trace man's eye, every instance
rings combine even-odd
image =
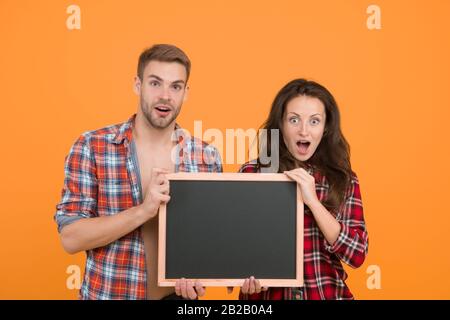
[[[178,91],[179,89],[180,91],[182,87],[179,85],[174,85],[173,88]]]
[[[155,81],[151,81],[150,84],[152,86],[159,86],[159,82]]]

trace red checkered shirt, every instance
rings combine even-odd
[[[338,213],[332,212],[341,226],[341,231],[335,243],[330,247],[319,228],[309,208],[305,204],[304,221],[304,288],[271,288],[258,294],[249,295],[240,293],[239,298],[243,300],[273,300],[284,299],[291,300],[308,299],[312,300],[327,299],[353,299],[353,296],[345,282],[347,275],[340,261],[342,261],[353,268],[357,268],[363,264],[368,251],[368,236],[364,220],[359,183],[357,177],[353,174],[346,196],[345,202]],[[327,198],[329,186],[326,178],[317,171],[310,167],[308,172],[315,177],[316,192],[320,202]],[[249,173],[259,172],[255,164],[246,164],[240,168],[240,172]]]
[[[82,134],[72,147],[65,163],[65,178],[61,201],[59,202],[55,216],[59,232],[63,226],[82,218],[88,218],[110,216],[140,204],[142,199],[136,166],[131,153],[132,129],[135,115],[125,123],[111,126]],[[80,299],[146,299],[147,277],[144,247],[140,227],[132,232],[106,246],[87,251],[87,258],[84,279],[80,292]],[[215,148],[195,138],[188,136],[185,131],[174,130],[177,143],[175,170],[181,172],[222,172],[220,156]]]

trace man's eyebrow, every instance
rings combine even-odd
[[[160,81],[163,81],[163,79],[156,75],[152,74],[151,74],[147,76],[149,77],[147,78],[155,78]]]
[[[164,82],[164,80],[160,77],[156,75],[152,74],[151,74],[147,76],[149,77],[147,78],[154,78],[158,80],[159,81]],[[173,81],[172,84],[177,83],[183,83],[184,85],[185,81],[180,79],[180,80]]]

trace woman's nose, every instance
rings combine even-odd
[[[299,134],[302,136],[306,136],[308,133],[308,125],[305,123],[300,123],[299,128]]]

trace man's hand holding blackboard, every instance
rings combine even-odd
[[[182,278],[178,280],[177,279],[175,286],[175,291],[178,296],[182,296],[184,299],[188,299],[193,300],[204,295],[206,291],[205,289],[199,281],[195,281],[195,287],[192,280]]]
[[[169,173],[167,169],[153,168],[150,181],[142,205],[145,211],[149,215],[149,219],[153,218],[157,215],[160,204],[169,202],[170,198],[169,193],[169,182],[166,176]]]

